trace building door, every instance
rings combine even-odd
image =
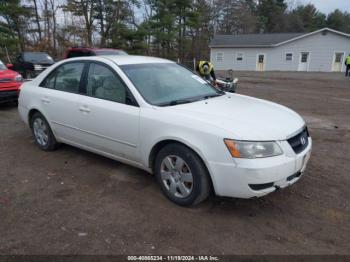
[[[265,69],[265,54],[258,54],[257,59],[257,71],[264,71]]]
[[[301,52],[300,58],[299,62],[298,71],[308,71],[309,63],[309,52]]]
[[[338,52],[336,52],[334,56],[333,65],[332,70],[333,68],[333,72],[341,72],[342,67],[343,63],[344,53]]]

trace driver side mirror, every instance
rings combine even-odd
[[[9,63],[5,65],[7,66],[6,67],[9,69],[13,68],[13,64]]]

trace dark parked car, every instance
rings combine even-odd
[[[87,56],[92,56],[111,55],[128,55],[125,51],[118,49],[99,48],[79,47],[73,47],[69,49],[68,50],[65,57],[65,58],[69,58]]]
[[[51,56],[50,57],[47,53],[39,52],[24,52],[22,53],[21,53],[17,56],[13,65],[14,66],[9,69],[19,72],[25,78],[33,78],[35,77],[43,71],[50,66],[55,63]]]

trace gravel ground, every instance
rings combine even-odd
[[[0,107],[0,254],[205,254],[350,254],[350,81],[339,74],[293,73],[255,73],[243,72],[238,74],[240,80],[239,93],[245,94],[281,103],[299,112],[307,121],[314,144],[313,153],[306,173],[300,181],[293,186],[259,199],[248,200],[213,198],[196,208],[184,208],[174,205],[163,197],[152,176],[142,171],[103,157],[65,145],[55,152],[47,153],[39,150],[33,143],[30,131],[19,119],[16,107],[8,105]]]

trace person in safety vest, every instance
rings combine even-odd
[[[350,53],[345,60],[346,70],[345,76],[348,77],[346,76],[350,76]]]
[[[212,78],[215,85],[216,85],[216,78],[214,70],[214,68],[211,62],[207,61],[199,61],[198,66],[197,64],[196,70],[200,75],[203,78],[210,81],[211,79]]]

